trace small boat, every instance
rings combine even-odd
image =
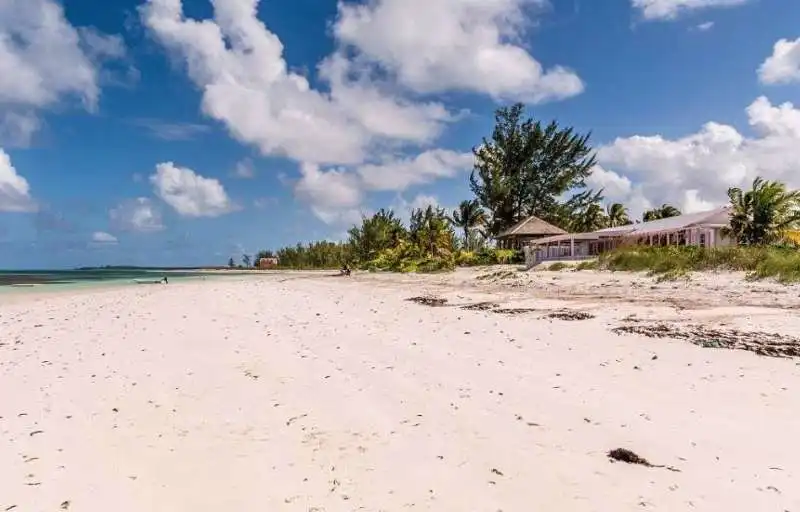
[[[34,283],[33,283],[17,283],[10,285],[13,287],[34,287],[38,285]]]
[[[148,279],[134,279],[133,282],[137,284],[163,284],[163,279],[154,280]]]

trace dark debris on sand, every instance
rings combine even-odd
[[[532,308],[499,308],[491,310],[495,313],[506,315],[517,315],[537,312],[541,310],[539,310]]]
[[[419,296],[406,299],[408,301],[427,306],[434,307],[440,307],[445,305],[449,301],[445,298],[438,297],[432,296]]]
[[[671,471],[679,472],[681,471],[671,466],[661,465],[656,465],[651,463],[646,459],[632,451],[624,448],[617,448],[608,452],[607,455],[613,462],[616,461],[640,465],[650,468],[665,468]]]
[[[493,310],[500,307],[498,304],[490,302],[481,302],[467,305],[460,307],[464,310],[477,311],[482,311]]]
[[[586,320],[596,318],[593,314],[583,311],[565,310],[551,313],[546,316],[549,318],[562,320],[569,321],[573,321]]]
[[[713,329],[701,326],[690,326],[680,327],[660,323],[648,325],[644,324],[625,325],[614,328],[611,331],[617,334],[635,334],[653,338],[670,338],[684,340],[696,345],[707,348],[716,348],[742,350],[749,351],[764,356],[784,358],[800,357],[800,339],[789,336],[774,333],[752,332]]]

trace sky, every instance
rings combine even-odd
[[[260,0],[5,0],[0,3],[0,268],[31,269],[102,265],[208,265],[301,241],[343,239],[352,223],[380,207],[390,207],[406,218],[412,208],[434,204],[450,209],[469,196],[468,177],[473,164],[471,149],[492,132],[494,109],[520,101],[532,117],[589,132],[599,160],[588,185],[604,191],[605,201],[627,203],[633,215],[668,201],[689,213],[724,203],[728,186],[747,186],[757,175],[800,188],[800,2],[787,0]]]

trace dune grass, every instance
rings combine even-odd
[[[791,283],[800,282],[800,250],[792,247],[780,247],[776,246],[708,248],[671,246],[667,247],[650,247],[632,246],[618,249],[602,255],[599,261],[600,268],[615,271],[645,271],[663,280],[675,279],[686,277],[689,272],[722,270],[746,272],[749,278],[754,279],[772,278],[783,283]]]
[[[578,264],[575,268],[576,271],[595,270],[599,268],[599,260],[586,260],[588,261],[583,261]]]

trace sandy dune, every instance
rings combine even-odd
[[[616,334],[609,330],[626,322],[688,324],[800,336],[798,288],[740,282],[740,276],[720,275],[683,283],[654,283],[650,278],[588,273],[533,273],[486,276],[494,271],[462,271],[441,277],[356,276],[350,279],[298,274],[253,276],[200,283],[124,288],[74,296],[29,297],[0,304],[0,511],[343,511],[646,511],[800,511],[800,359],[764,357],[745,351],[704,348],[685,341]],[[609,462],[606,452],[619,447],[680,471]],[[457,307],[489,300],[509,308],[533,308],[528,314],[512,315]],[[572,322],[547,317],[548,312],[565,308],[588,312],[595,317]],[[432,293],[450,300],[445,307],[426,307],[404,299]]]

